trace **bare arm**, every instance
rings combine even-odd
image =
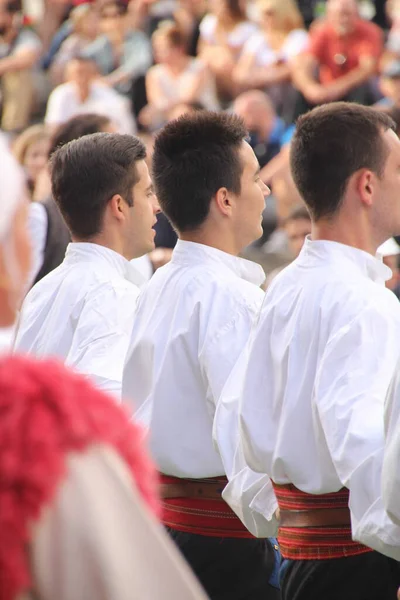
[[[256,65],[255,54],[245,52],[241,57],[233,72],[233,78],[237,84],[246,88],[259,88],[289,80],[291,76],[291,69],[287,63],[281,64],[273,64],[266,67],[259,67]]]
[[[13,71],[23,70],[32,68],[38,59],[40,55],[39,49],[29,48],[22,48],[13,55],[4,58],[0,60],[0,76],[8,72]]]

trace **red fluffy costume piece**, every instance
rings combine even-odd
[[[19,357],[10,357],[0,360],[0,600],[14,600],[18,594],[29,587],[31,582],[27,557],[27,546],[29,542],[29,526],[40,517],[42,509],[51,501],[66,472],[66,455],[72,451],[82,451],[94,444],[106,444],[115,449],[127,464],[140,492],[154,513],[159,514],[157,474],[143,449],[143,431],[130,421],[127,413],[110,398],[81,377],[68,371],[60,364],[50,361],[39,362]]]

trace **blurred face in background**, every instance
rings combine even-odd
[[[181,46],[172,45],[166,36],[159,35],[161,36],[156,36],[153,40],[153,47],[154,55],[156,62],[160,64],[173,65],[183,56],[185,55],[185,48]]]
[[[97,74],[97,69],[95,64],[93,61],[77,59],[73,59],[67,63],[65,70],[65,81],[75,84],[80,94],[84,96],[88,93],[90,85]]]
[[[86,38],[90,39],[94,39],[97,35],[99,27],[99,18],[97,12],[91,7],[81,15],[76,18],[74,25],[75,32],[81,35]]]
[[[355,0],[329,0],[327,4],[327,20],[330,22],[337,33],[342,36],[349,34],[353,31],[358,17],[358,8]]]
[[[285,225],[285,229],[288,239],[288,243],[290,251],[294,258],[298,256],[303,246],[306,236],[311,234],[311,223],[310,219],[296,219],[288,220]]]
[[[114,33],[120,34],[124,32],[125,28],[125,16],[121,7],[116,3],[109,3],[111,2],[105,4],[101,9],[100,15],[99,28],[101,32],[106,35],[113,36]]]
[[[35,182],[37,178],[47,164],[49,148],[50,148],[50,142],[49,137],[43,137],[43,138],[35,141],[27,147],[25,154],[23,165],[29,180]]]

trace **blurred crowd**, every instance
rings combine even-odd
[[[50,243],[50,222],[58,220],[52,211],[47,159],[58,143],[98,130],[138,134],[146,144],[149,162],[156,132],[169,121],[187,112],[204,109],[235,112],[242,117],[249,132],[251,144],[260,163],[262,179],[273,191],[266,201],[262,238],[249,249],[249,256],[261,263],[268,272],[290,261],[299,251],[297,240],[309,233],[310,224],[289,172],[288,149],[296,118],[314,106],[337,100],[354,101],[388,111],[400,127],[400,0],[394,0],[199,0],[74,0],[0,0],[0,41],[1,129],[8,135],[15,155],[25,170],[28,189],[33,202],[30,218],[31,235],[34,241],[34,262],[30,284],[39,279],[60,262],[69,238],[62,225],[54,223],[52,235],[57,240],[58,251]],[[156,250],[142,265],[146,275],[169,260],[176,236],[166,219],[158,215]],[[89,122],[69,127],[70,119],[88,114]],[[96,114],[102,121],[93,123]]]

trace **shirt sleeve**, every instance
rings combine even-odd
[[[327,39],[325,27],[322,25],[318,25],[313,30],[309,37],[309,42],[305,49],[306,53],[312,56],[319,62],[323,62],[325,54]]]
[[[359,48],[358,52],[360,57],[372,57],[377,59],[381,56],[383,49],[384,37],[382,32],[379,27],[371,23],[367,23],[368,28],[366,30],[363,36],[363,40],[359,44]]]
[[[68,102],[68,98],[64,91],[65,88],[62,85],[52,91],[49,97],[47,104],[46,112],[44,120],[46,124],[51,125],[57,125],[64,122],[66,118],[70,116],[70,107],[67,106]]]
[[[277,532],[277,522],[274,514],[278,506],[270,478],[266,475],[255,472],[247,466],[242,443],[239,433],[239,400],[249,356],[249,343],[239,358],[224,388],[218,403],[214,419],[213,430],[213,437],[220,454],[228,480],[228,484],[223,491],[223,497],[251,533],[256,537],[274,537]]]
[[[271,483],[268,477],[254,472],[246,465],[239,437],[239,418],[238,414],[239,400],[237,392],[240,388],[240,383],[246,361],[244,352],[253,326],[257,320],[264,296],[262,291],[255,287],[252,301],[233,307],[228,306],[228,302],[223,302],[224,316],[213,337],[203,350],[199,360],[209,386],[209,395],[215,408],[213,424],[213,438],[222,460],[225,472],[229,481],[223,493],[223,497],[251,533],[258,537],[270,537],[276,534],[276,522],[273,516],[277,506]],[[232,298],[236,292],[231,290]],[[224,315],[230,315],[229,320]]]
[[[91,600],[98,598],[109,600],[153,600],[157,598],[168,600],[183,598],[190,600],[205,600],[205,595],[167,535],[146,508],[123,461],[113,450],[103,446],[96,446],[85,452],[70,454],[68,461],[68,474],[51,505],[45,510],[32,535],[31,553],[34,587],[42,600]]]
[[[315,409],[315,418],[320,420],[332,461],[341,482],[350,492],[349,506],[351,514],[353,537],[366,545],[391,555],[393,546],[398,546],[397,554],[400,558],[400,530],[390,522],[383,505],[381,491],[384,437],[384,402],[396,367],[399,350],[398,341],[400,332],[399,305],[393,296],[393,306],[382,307],[378,310],[374,307],[367,307],[351,322],[340,330],[327,344],[316,379],[313,401]]]
[[[384,505],[390,517],[396,524],[400,525],[400,504],[399,500],[400,494],[400,363],[399,361],[388,395],[385,409],[386,441],[382,477],[382,491]]]
[[[214,15],[208,13],[202,20],[199,27],[200,33],[200,37],[207,43],[211,44],[215,43],[215,35],[216,19]]]
[[[96,386],[120,399],[121,393],[123,368],[126,355],[129,346],[130,338],[139,292],[139,288],[126,281],[126,287],[115,286],[111,283],[96,292],[96,296],[88,298],[85,306],[79,316],[79,322],[76,328],[72,344],[65,362],[70,367],[89,377]]]

